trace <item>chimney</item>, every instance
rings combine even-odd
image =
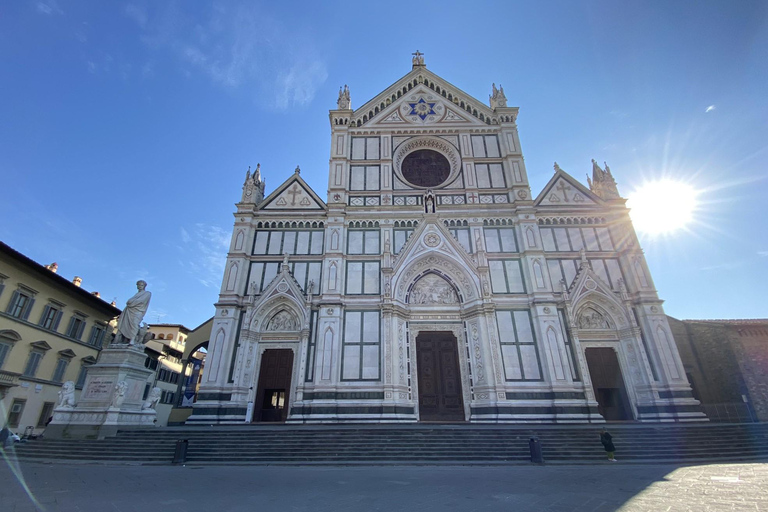
[[[72,282],[75,286],[80,287],[82,282],[82,278],[78,276],[75,276]]]
[[[98,291],[95,291],[91,292],[95,297],[100,298],[100,293]]]
[[[53,272],[54,273],[56,273],[58,268],[58,264],[55,262],[52,263],[48,265],[45,265],[45,268]]]

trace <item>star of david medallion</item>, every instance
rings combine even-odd
[[[426,235],[424,239],[425,244],[429,247],[435,247],[439,245],[441,241],[441,240],[440,236],[434,233],[429,233],[431,234]]]
[[[436,113],[434,110],[435,102],[426,102],[424,98],[420,98],[417,102],[413,103],[407,103],[411,108],[411,112],[409,112],[409,115],[416,115],[423,121],[430,115],[435,115]]]

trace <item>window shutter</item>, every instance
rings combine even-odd
[[[6,313],[11,313],[15,306],[19,296],[19,292],[18,291],[14,291],[10,301],[6,310]]]
[[[57,331],[60,321],[63,315],[63,311],[57,311],[57,313],[52,326],[52,330]]]
[[[83,319],[80,324],[77,332],[75,336],[76,339],[80,340],[84,331],[85,326],[85,322]]]
[[[98,347],[102,347],[106,331],[105,329],[101,329],[98,335],[98,337],[96,342],[96,346]]]
[[[34,304],[35,300],[34,298],[30,297],[25,309],[22,313],[22,320],[27,320]]]
[[[2,293],[5,287],[5,285],[4,284],[0,284],[0,296],[2,296]]]
[[[70,318],[70,321],[65,334],[68,336],[70,336],[74,333],[72,333],[73,325],[75,321],[75,317],[74,316]]]
[[[48,315],[50,309],[51,309],[49,305],[46,305],[42,314],[38,325],[43,326],[44,323]]]

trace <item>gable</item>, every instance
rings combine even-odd
[[[298,173],[296,173],[279,187],[264,200],[258,208],[262,210],[306,210],[325,211],[325,204],[300,177]]]
[[[384,127],[388,128],[397,127],[411,127],[429,125],[438,125],[462,127],[487,126],[484,122],[434,91],[423,85],[419,85],[380,111],[365,123],[366,128]]]
[[[602,204],[601,200],[572,177],[557,167],[558,170],[533,203],[537,206],[561,206],[568,207],[591,206]]]
[[[389,127],[399,124],[403,126],[438,123],[453,123],[462,125],[473,124],[480,126],[496,124],[495,113],[489,106],[456,87],[423,67],[417,67],[372,99],[353,112],[352,125],[371,127],[371,120]],[[431,109],[428,103],[434,103]]]

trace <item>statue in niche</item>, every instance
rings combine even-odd
[[[158,387],[154,387],[151,391],[147,398],[142,405],[141,410],[155,410],[158,402],[159,402],[162,394],[162,390]]]
[[[594,309],[590,308],[585,308],[580,314],[577,322],[580,329],[609,329],[610,325],[603,315]]]
[[[451,285],[439,276],[432,274],[428,274],[420,279],[414,286],[410,294],[409,304],[421,304],[425,305],[438,304],[458,304],[458,299],[457,294]]]
[[[295,318],[291,314],[284,310],[283,310],[273,316],[267,327],[267,331],[294,331],[298,329],[298,324]]]

